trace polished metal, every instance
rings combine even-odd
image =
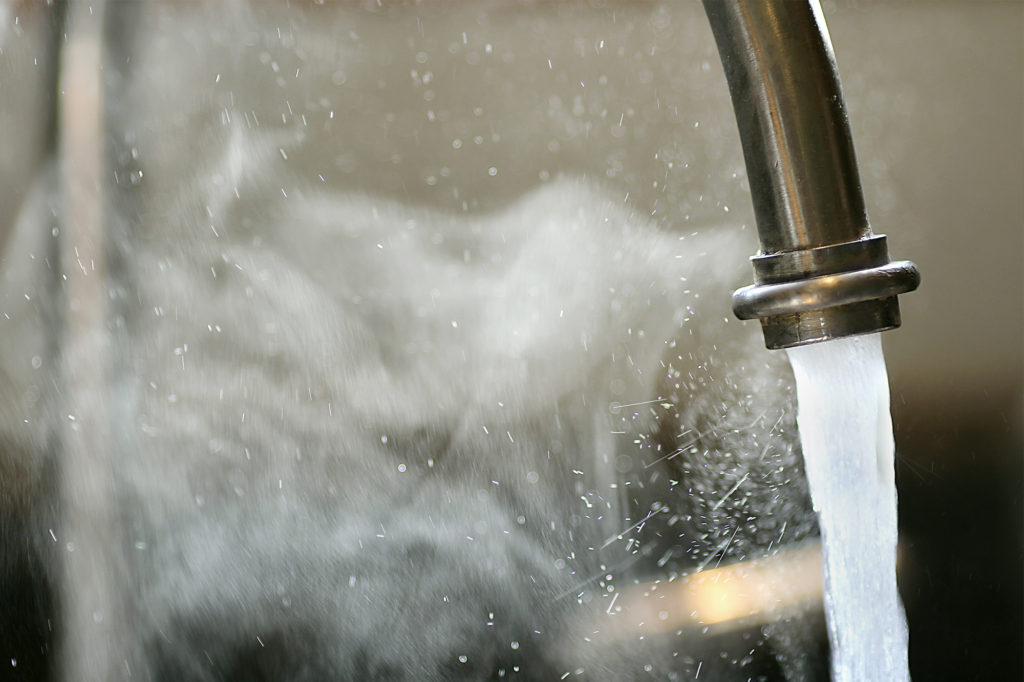
[[[762,251],[753,258],[756,284],[734,294],[734,312],[742,319],[761,318],[767,347],[782,348],[897,327],[901,323],[896,295],[917,288],[920,279],[916,266],[908,261],[890,263],[884,235],[873,235],[867,216],[849,126],[831,43],[817,0],[703,0],[730,87],[745,159]]]
[[[893,297],[906,291],[907,282],[918,282],[916,268],[909,261],[899,261],[864,269],[791,281],[745,287],[734,293],[733,309],[741,319],[765,318],[782,314],[796,314],[810,312],[825,308]]]

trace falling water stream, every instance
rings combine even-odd
[[[887,375],[878,333],[788,349],[788,354],[795,374],[799,406],[798,421],[811,495],[821,528],[825,570],[825,607],[832,652],[832,673],[834,682],[897,682],[909,679],[907,656],[907,627],[896,584],[897,513],[894,474],[894,451]]]

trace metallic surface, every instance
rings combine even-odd
[[[734,313],[741,319],[751,319],[808,312],[826,308],[890,297],[905,292],[919,282],[919,276],[915,266],[910,261],[889,262],[880,266],[804,279],[745,287],[735,292],[733,300]]]
[[[788,315],[780,315],[762,318],[762,329],[768,349],[779,349],[810,344],[831,339],[883,331],[899,327],[901,322],[897,299],[893,297],[872,300]]]
[[[768,348],[781,348],[899,326],[899,313],[895,295],[915,289],[920,280],[916,267],[908,261],[890,264],[884,235],[873,235],[867,218],[848,121],[831,44],[817,0],[703,0],[728,81],[741,138],[762,252],[754,258],[756,285],[736,292],[733,309],[740,318],[761,318]]]

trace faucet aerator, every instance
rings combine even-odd
[[[890,261],[884,235],[873,235],[864,239],[827,246],[752,257],[756,284],[737,290],[733,296],[733,312],[741,319],[760,319],[766,345],[769,349],[780,349],[824,341],[831,339],[892,329],[901,326],[897,295],[917,289],[920,282],[920,274],[915,264],[909,261]]]

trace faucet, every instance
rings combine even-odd
[[[890,261],[885,236],[872,234],[863,198],[848,120],[831,43],[818,0],[703,0],[728,82],[744,154],[760,242],[760,252],[752,258],[756,284],[735,291],[732,308],[739,319],[760,319],[767,348],[778,349],[896,328],[901,324],[896,295],[917,289],[921,277],[911,261]]]

